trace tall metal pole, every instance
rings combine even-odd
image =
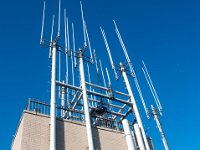
[[[154,117],[154,119],[156,122],[158,128],[161,135],[161,136],[165,150],[169,150],[169,147],[167,141],[165,137],[165,135],[162,128],[161,124],[158,117],[158,113],[157,113],[155,108],[151,105],[152,113]]]
[[[65,116],[64,117],[65,113],[65,109],[64,111],[65,105],[65,88],[63,85],[61,88],[61,105],[63,109],[61,111],[61,117],[64,118]],[[64,84],[64,81],[63,82]]]
[[[151,150],[150,149],[146,136],[142,122],[137,106],[135,99],[133,95],[133,93],[128,79],[125,68],[124,67],[122,64],[123,63],[120,63],[120,67],[122,74],[123,77],[125,82],[126,87],[130,96],[131,101],[133,104],[133,108],[135,115],[135,117],[141,130],[142,134],[146,149],[147,150]],[[144,149],[140,148],[142,150],[146,150]]]
[[[124,129],[124,133],[126,137],[127,144],[128,150],[136,150],[135,146],[133,142],[133,138],[132,137],[131,132],[128,121],[129,120],[126,119],[122,120],[123,127]]]
[[[52,63],[51,80],[51,113],[50,111],[51,119],[50,136],[50,150],[56,150],[56,44],[58,43],[54,42],[53,41],[52,52]]]
[[[140,128],[136,122],[133,127],[134,127],[134,130],[137,142],[140,149],[145,149],[144,145],[145,147],[143,140]]]
[[[83,58],[83,54],[82,50],[79,50],[79,67],[81,80],[81,84],[83,96],[84,110],[85,114],[86,126],[88,141],[89,150],[94,150],[94,146],[93,142],[92,133],[91,122],[89,110],[87,97],[87,93],[85,79],[84,69]]]

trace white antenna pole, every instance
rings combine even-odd
[[[81,10],[82,20],[83,28],[84,42],[84,47],[88,46],[87,45],[86,40],[86,30],[84,17],[82,5],[82,2],[80,1]]]
[[[66,50],[64,51],[68,52],[68,47],[67,44],[68,46],[67,39],[67,23],[66,25],[67,21],[66,17],[67,19],[66,14],[66,7],[64,10],[64,19],[65,33],[65,48]]]
[[[58,19],[58,31],[57,36],[60,37],[60,23],[61,9],[61,0],[59,0],[59,6]]]
[[[97,107],[97,102],[94,102],[94,107]],[[94,100],[97,100],[96,96],[94,94]],[[93,88],[93,92],[96,92],[94,90]]]
[[[94,147],[92,133],[91,122],[89,110],[87,96],[87,92],[85,80],[84,66],[83,61],[83,55],[82,57],[83,53],[81,49],[79,52],[79,60],[80,58],[79,63],[80,74],[81,80],[81,84],[83,96],[84,107],[85,115],[86,126],[87,132],[88,142],[89,150],[94,150]]]
[[[45,15],[46,4],[44,0],[43,11],[42,24],[41,36],[40,40],[40,44],[42,44],[43,38],[44,27]]]
[[[131,61],[129,57],[125,46],[120,33],[116,24],[115,20],[113,20],[115,26],[115,30],[116,32],[121,45],[125,56],[127,60],[130,70],[132,76],[134,77],[135,75],[134,69],[133,69]]]
[[[111,88],[111,82],[109,73],[107,68],[106,66],[106,70],[108,81],[108,87]],[[108,103],[111,104],[113,102],[109,99],[108,98]],[[112,110],[112,107],[110,107],[110,110]],[[106,93],[107,93],[107,92],[106,91]]]
[[[89,64],[87,63],[88,76],[88,80],[90,84],[91,82],[90,73]],[[90,85],[90,87],[91,87],[91,86]],[[90,88],[90,90],[91,90],[91,89]]]
[[[60,37],[60,17],[61,13],[60,15],[61,11],[61,0],[59,0],[59,4],[58,17],[58,30],[57,37]],[[58,74],[59,72],[58,76],[58,80],[61,81],[61,53],[59,50],[59,59],[58,57],[59,61],[58,59],[59,64],[57,65],[59,65],[58,68]],[[58,96],[60,99],[61,95],[61,88],[59,85],[59,91]]]
[[[124,67],[121,62],[120,64],[122,75],[124,79],[126,87],[130,96],[131,101],[133,104],[133,108],[135,116],[136,119],[141,130],[141,131],[143,138],[145,144],[146,150],[150,150],[150,149],[147,139],[144,129],[142,121],[139,113],[135,99],[133,95],[133,93],[128,79],[125,68]]]
[[[161,115],[162,113],[162,106],[159,99],[156,91],[154,87],[153,83],[149,74],[146,66],[144,62],[145,61],[142,61],[144,68],[145,74],[146,72],[147,77],[146,80],[147,78],[150,84],[149,83],[150,90],[152,88],[153,93],[152,93],[155,97],[154,98],[160,113]]]
[[[92,60],[90,60],[93,64],[93,59],[91,46],[89,37],[87,29],[86,22],[85,23],[85,30],[88,43],[88,45],[90,53],[90,59]]]
[[[88,80],[90,84],[91,83],[91,79],[90,74],[89,64],[87,63],[88,76]],[[92,87],[90,85],[90,91],[92,91]],[[92,99],[92,94],[91,97]]]
[[[74,68],[73,55],[73,50],[71,50],[71,63],[72,67],[71,65],[72,69],[72,84],[74,87]],[[74,90],[72,90],[72,94],[74,94]]]
[[[54,21],[55,15],[53,15],[52,18],[52,28],[51,33],[50,44],[49,57],[50,59],[52,55],[52,42],[53,38],[54,26]]]
[[[66,83],[67,85],[69,81],[68,80],[68,73],[69,75],[68,70],[68,45],[67,30],[67,20],[66,13],[66,9],[64,9],[64,20],[65,24],[64,22],[65,28],[65,41],[66,55]],[[69,90],[67,87],[67,101],[69,101]]]
[[[169,148],[165,135],[163,131],[162,126],[159,120],[158,115],[156,111],[156,108],[155,110],[152,104],[151,106],[152,111],[154,118],[154,119],[156,122],[158,128],[161,135],[161,136],[165,150],[169,150]]]
[[[100,27],[104,40],[105,45],[108,53],[111,65],[113,70],[114,70],[115,78],[118,79],[118,76],[116,71],[115,66],[113,62],[112,57],[109,46],[107,40],[104,30],[103,31],[102,27]]]
[[[67,31],[67,20],[66,13],[66,9],[64,9],[64,14],[65,18],[64,16],[65,24],[65,41],[66,55],[66,82],[68,85],[68,44]],[[67,89],[68,89],[68,88],[67,87]]]
[[[67,44],[68,48],[67,46],[68,50],[69,51],[70,51],[70,47],[69,34],[69,30],[68,21],[68,17],[67,19]]]
[[[72,22],[72,33],[73,45],[73,49],[74,63],[75,68],[77,65],[77,61],[75,56],[76,50],[75,46],[75,42],[74,29],[74,24]]]
[[[59,53],[58,57],[59,55],[58,60],[58,80],[61,81],[61,52],[59,50],[58,54]],[[61,98],[61,86],[59,86],[59,88],[58,97]]]
[[[145,150],[145,146],[143,140],[140,128],[136,122],[133,126],[134,128],[134,130],[136,137],[138,145],[140,148],[138,149]]]
[[[51,119],[50,136],[50,150],[56,150],[56,44],[58,43],[54,42],[53,44],[52,51],[52,63],[51,80]]]
[[[157,101],[154,93],[151,85],[146,73],[144,69],[142,67],[142,70],[144,74],[145,78],[147,82],[151,92],[155,101],[156,105],[158,108],[159,110],[159,105]]]
[[[65,88],[63,85],[61,88],[61,105],[63,109],[62,108],[61,114],[62,118],[65,117],[65,110],[64,112],[65,104]],[[64,81],[63,82],[64,84]]]
[[[102,74],[104,86],[105,88],[107,86],[106,83],[103,69],[101,60],[99,60],[100,67]],[[110,105],[110,100],[108,98],[107,100]],[[106,95],[108,95],[108,92],[106,90]],[[109,80],[109,79],[108,78],[108,80]],[[110,86],[110,85],[109,84],[109,86]]]
[[[148,110],[146,106],[146,104],[144,100],[142,92],[138,82],[136,74],[135,75],[134,81],[136,85],[136,87],[137,89],[141,100],[146,114],[147,118],[150,119],[149,111]]]
[[[116,32],[121,45],[125,56],[128,64],[129,66],[130,71],[132,76],[134,79],[134,81],[136,85],[136,87],[139,93],[139,95],[146,113],[148,119],[150,118],[149,113],[144,100],[141,89],[138,82],[136,75],[134,70],[130,59],[125,46],[120,33],[116,24],[115,20],[113,20],[115,26],[115,30]]]
[[[72,67],[71,65],[72,69],[72,84],[74,87],[74,58],[73,60],[74,53],[72,48],[71,50],[71,55],[70,53],[71,57],[71,63]],[[74,90],[72,90],[72,94],[74,94]],[[73,28],[73,22],[72,24],[72,28]],[[73,33],[72,36],[73,38]],[[69,35],[69,31],[68,34]],[[72,30],[73,30],[74,29],[72,29]],[[69,37],[70,36],[68,36],[68,37]],[[68,42],[68,44],[69,44],[69,43]],[[74,46],[73,47],[74,49]]]
[[[106,71],[108,79],[108,85],[111,86],[111,82],[109,74],[107,67],[106,66]]]
[[[101,60],[99,60],[100,67],[102,74],[103,79],[104,87],[106,87],[106,83],[104,74],[102,66]],[[106,93],[107,95],[107,92]]]
[[[100,77],[98,65],[96,54],[96,50],[94,49],[93,53],[94,51],[94,58],[96,70],[98,78],[99,82],[100,81]]]
[[[122,120],[123,127],[125,136],[126,138],[128,150],[136,150],[135,145],[133,141],[133,139],[131,135],[131,130],[129,126],[128,120],[127,119],[123,119],[125,120]]]

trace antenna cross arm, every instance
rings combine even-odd
[[[83,90],[79,87],[73,86],[69,84],[64,83],[57,81],[56,82],[57,87],[58,86],[62,86],[68,88],[69,88],[76,90],[81,91]]]
[[[88,93],[93,95],[105,98],[115,101],[125,104],[129,104],[127,105],[132,106],[133,104],[131,102],[125,101],[121,99],[114,97],[109,96],[96,92],[87,90]]]

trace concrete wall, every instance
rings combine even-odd
[[[49,150],[50,136],[50,118],[47,116],[41,114],[37,114],[32,112],[24,111],[16,135],[14,139],[13,138],[12,150]],[[58,125],[56,130],[57,134],[57,150],[87,150],[88,148],[86,130],[85,125],[81,123],[71,122],[69,121],[57,120],[56,124]],[[95,150],[126,150],[127,148],[125,137],[123,133],[103,128],[93,128],[93,135]]]

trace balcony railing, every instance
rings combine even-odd
[[[120,122],[113,119],[108,115],[98,116],[92,116],[91,114],[91,122],[93,126],[100,127],[108,128],[110,129],[119,131],[123,131],[123,127],[121,121]],[[70,120],[78,122],[85,123],[85,118],[84,111],[82,110],[71,110],[67,108],[63,108],[62,106],[58,106],[57,104],[56,109],[56,117],[62,119],[66,120]],[[26,109],[26,110],[50,116],[50,104],[45,103],[47,102],[43,102],[33,99],[29,99],[28,102]]]

